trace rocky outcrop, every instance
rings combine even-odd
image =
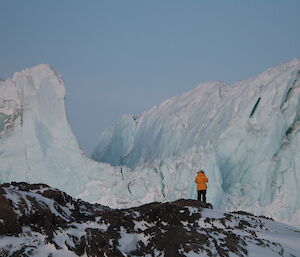
[[[261,252],[276,255],[288,256],[295,251],[277,241],[276,235],[272,240],[263,237],[265,232],[279,234],[287,231],[296,238],[300,239],[300,231],[295,231],[290,227],[279,225],[273,221],[244,212],[226,213],[212,209],[212,205],[193,200],[187,200],[183,199],[172,202],[162,203],[156,202],[133,208],[125,209],[114,209],[77,200],[58,190],[43,184],[9,183],[0,185],[0,256],[66,256],[106,256],[110,257],[127,256],[157,256],[176,257],[189,256],[193,253],[202,256],[228,256],[233,253],[239,256],[247,256],[252,249],[259,248]]]
[[[39,232],[44,231],[50,232],[58,227],[62,227],[73,222],[83,222],[88,220],[92,220],[99,214],[100,210],[106,209],[108,208],[98,205],[92,205],[86,202],[80,200],[76,200],[70,196],[63,192],[43,184],[29,184],[22,182],[19,183],[13,182],[11,183],[6,183],[1,185],[0,190],[0,204],[1,208],[0,217],[2,221],[0,224],[0,234],[13,235],[18,235],[24,226],[28,226],[35,231]]]

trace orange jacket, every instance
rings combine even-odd
[[[198,172],[198,174],[196,178],[195,177],[195,181],[197,184],[197,188],[198,192],[200,190],[206,190],[207,188],[206,182],[208,182],[208,178],[206,176],[204,172]]]

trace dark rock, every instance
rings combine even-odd
[[[172,202],[161,203],[155,202],[136,207],[120,210],[89,203],[75,199],[65,193],[44,184],[28,184],[23,182],[19,183],[14,182],[0,185],[0,236],[6,236],[31,237],[34,231],[45,237],[43,241],[34,240],[35,245],[25,243],[9,255],[7,249],[2,249],[0,257],[17,256],[31,256],[40,244],[51,244],[57,249],[67,249],[77,255],[117,257],[126,256],[154,256],[154,251],[166,257],[182,257],[191,252],[213,256],[227,257],[233,253],[238,256],[247,256],[248,252],[246,248],[250,241],[262,247],[268,247],[269,241],[257,238],[256,230],[265,229],[261,219],[249,213],[239,211],[239,212],[224,213],[224,217],[219,218],[202,216],[203,209],[211,210],[213,206],[196,200],[182,199]],[[30,229],[27,234],[22,231],[25,226]],[[278,253],[282,251],[282,247],[278,245]],[[57,241],[56,235],[61,235]],[[49,252],[48,257],[53,255]],[[243,231],[238,233],[234,231]]]

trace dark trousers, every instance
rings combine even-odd
[[[206,203],[206,190],[198,190],[198,200],[203,202]]]

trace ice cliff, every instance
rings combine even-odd
[[[69,126],[65,112],[65,89],[62,78],[48,64],[42,64],[35,67],[23,70],[14,74],[12,78],[6,80],[0,84],[0,182],[21,181],[41,183],[47,183],[58,188],[63,189],[67,192],[75,196],[85,191],[88,192],[87,185],[92,180],[101,177],[105,177],[104,171],[110,174],[114,172],[110,165],[99,164],[85,157],[79,148],[76,140]],[[97,190],[95,197],[90,196],[90,200],[98,200],[101,194],[101,190]]]
[[[52,67],[46,64],[42,64],[14,74],[12,78],[0,82],[0,183],[16,181],[34,183],[45,183],[62,190],[73,196],[92,202],[96,202],[113,207],[129,207],[149,202],[169,200],[162,192],[163,185],[160,173],[156,173],[152,168],[148,169],[141,168],[133,170],[123,167],[114,167],[105,163],[99,163],[84,156],[77,143],[68,123],[65,111],[65,88],[61,75],[54,71]],[[174,194],[172,199],[178,199],[178,194]]]
[[[196,170],[202,168],[206,170],[209,178],[208,200],[216,207],[231,210],[241,209],[260,215],[270,216],[277,220],[300,226],[299,173],[299,110],[299,82],[300,60],[294,60],[270,69],[256,77],[230,85],[219,82],[207,82],[180,96],[170,99],[138,116],[125,116],[113,127],[104,132],[100,139],[93,158],[109,163],[100,163],[85,157],[81,151],[69,126],[65,112],[65,92],[63,80],[49,65],[44,64],[15,73],[12,78],[0,82],[0,183],[15,181],[23,181],[31,183],[45,183],[87,201],[100,203],[115,208],[130,207],[154,201],[171,201],[183,198],[196,198],[194,179]]]
[[[161,185],[160,189],[164,197],[168,199],[183,197],[194,197],[193,184],[196,169],[202,168],[206,171],[210,180],[208,192],[209,201],[219,207],[229,209],[241,209],[274,217],[279,220],[292,224],[300,225],[300,129],[300,60],[296,59],[271,68],[257,76],[230,85],[220,82],[211,81],[200,85],[194,89],[179,96],[169,99],[138,116],[125,116],[114,126],[106,130],[101,136],[92,157],[96,160],[137,169],[141,167],[153,170],[153,174],[159,174]]]

